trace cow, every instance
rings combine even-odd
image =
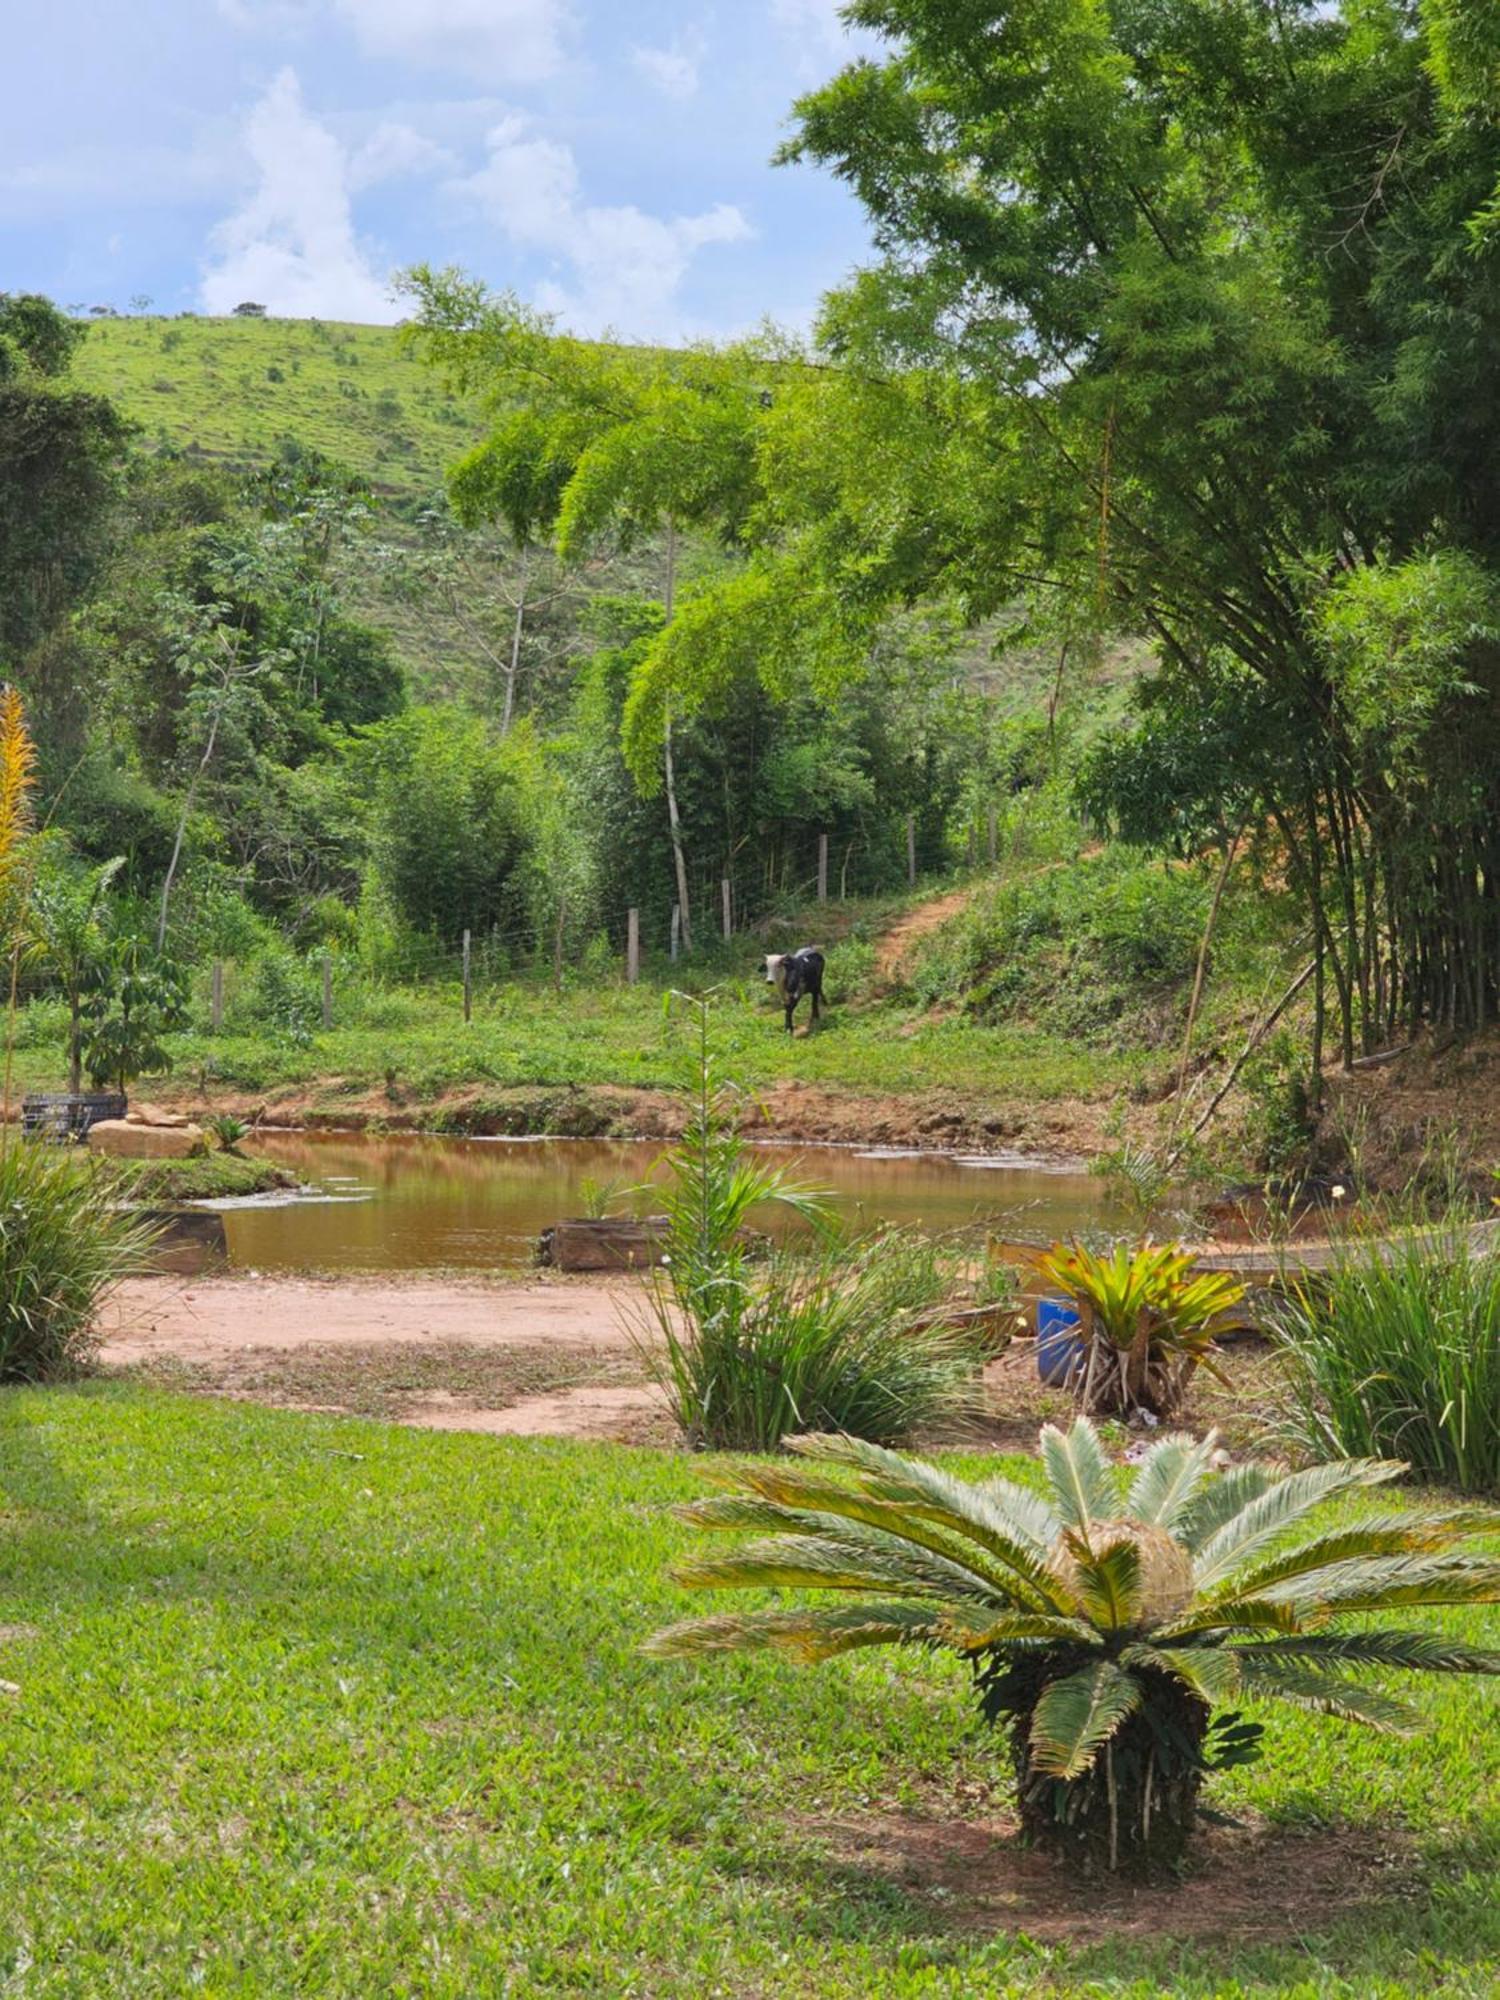
[[[786,1033],[792,1034],[794,1013],[804,993],[811,997],[811,1020],[815,1025],[821,1017],[822,984],[825,961],[822,953],[813,947],[804,947],[792,953],[767,955],[762,961],[765,980],[776,988],[784,1008]]]

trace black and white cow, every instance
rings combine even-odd
[[[765,980],[775,986],[784,1007],[786,1033],[792,1034],[794,1012],[804,994],[811,997],[811,1018],[814,1025],[821,1017],[822,985],[825,961],[822,953],[815,948],[804,947],[792,953],[767,955],[762,961]]]

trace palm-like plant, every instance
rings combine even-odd
[[[1072,1381],[1081,1407],[1088,1415],[1103,1416],[1141,1410],[1167,1418],[1180,1408],[1195,1369],[1211,1361],[1216,1325],[1245,1298],[1245,1286],[1229,1275],[1196,1270],[1192,1256],[1177,1246],[1147,1243],[1131,1249],[1122,1243],[1103,1256],[1081,1245],[1057,1244],[1036,1262],[1042,1280],[1065,1294],[1079,1308],[1082,1355]]]
[[[1176,1859],[1192,1827],[1205,1774],[1257,1754],[1260,1727],[1223,1708],[1241,1697],[1272,1697],[1381,1730],[1408,1731],[1421,1719],[1412,1708],[1344,1670],[1500,1673],[1500,1655],[1414,1630],[1341,1629],[1340,1618],[1401,1607],[1500,1601],[1500,1561],[1459,1547],[1473,1530],[1500,1525],[1494,1510],[1391,1511],[1292,1533],[1321,1502],[1395,1478],[1405,1467],[1383,1460],[1347,1461],[1284,1474],[1254,1463],[1213,1475],[1215,1437],[1162,1439],[1123,1483],[1087,1420],[1041,1433],[1046,1496],[1001,1477],[971,1484],[928,1464],[844,1437],[804,1436],[791,1449],[853,1475],[844,1479],[785,1462],[736,1468],[748,1490],[702,1499],[677,1511],[697,1528],[773,1531],[728,1552],[689,1559],[673,1573],[692,1587],[803,1587],[838,1593],[846,1601],[741,1612],[674,1625],[647,1642],[649,1652],[670,1657],[771,1649],[811,1664],[860,1647],[890,1643],[949,1649],[969,1660],[985,1719],[1007,1724],[1023,1829],[1032,1840],[1064,1855],[1138,1865]]]

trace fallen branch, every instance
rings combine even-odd
[[[1174,1166],[1189,1143],[1204,1130],[1235,1083],[1244,1065],[1313,974],[1317,962],[1315,958],[1303,968],[1266,1016],[1255,1026],[1220,1087],[1187,1135],[1169,1155],[1165,1164],[1168,1171]]]

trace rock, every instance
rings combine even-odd
[[[108,1157],[186,1159],[207,1149],[203,1129],[190,1123],[162,1126],[127,1119],[102,1121],[91,1128],[87,1143],[92,1150]]]
[[[165,1129],[188,1129],[193,1123],[186,1114],[170,1111],[149,1103],[140,1103],[130,1107],[126,1113],[125,1122],[146,1127]]]

